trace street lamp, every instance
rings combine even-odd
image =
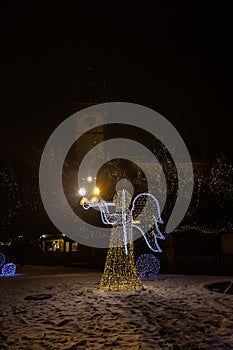
[[[94,189],[92,191],[92,195],[90,199],[87,197],[87,193],[90,193],[89,188],[87,189],[83,187],[81,187],[78,191],[79,195],[83,198],[80,199],[80,205],[82,206],[86,204],[90,203],[94,204],[99,202],[100,198],[99,200],[100,189],[98,187],[94,187]],[[88,178],[87,176],[87,181],[90,182],[92,181],[92,177],[90,175]]]
[[[97,187],[95,187],[93,191],[93,194],[96,196],[98,196],[100,192],[100,189]]]
[[[93,196],[90,198],[90,202],[93,203],[98,203],[99,202],[99,198],[97,196]]]
[[[86,194],[86,189],[84,188],[80,188],[79,191],[79,195],[81,196],[85,196]]]
[[[89,203],[89,199],[86,197],[82,197],[80,201],[80,205],[83,206],[84,204],[88,204]]]
[[[87,179],[88,182],[92,182],[92,180],[93,180],[91,176],[88,176]]]

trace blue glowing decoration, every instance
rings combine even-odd
[[[0,251],[0,266],[4,265],[5,261],[5,258],[4,253],[3,255]]]
[[[6,263],[8,264],[4,264],[2,268],[2,275],[5,276],[13,276],[15,274],[16,270],[16,265],[13,263]]]
[[[114,226],[121,225],[123,230],[123,234],[125,251],[126,255],[128,254],[127,239],[127,225],[131,224],[131,227],[139,230],[148,246],[152,251],[156,252],[160,252],[162,251],[158,244],[157,239],[161,239],[164,240],[165,238],[160,231],[158,225],[163,223],[161,216],[159,203],[155,196],[149,193],[142,193],[137,195],[134,199],[132,204],[132,208],[129,212],[126,207],[125,190],[122,191],[121,208],[121,213],[117,212],[111,213],[109,208],[115,208],[115,202],[107,202],[101,199],[98,203],[93,203],[89,201],[85,201],[82,205],[85,210],[96,207],[100,210],[101,218],[103,223]],[[153,242],[155,245],[155,249],[151,244],[148,239],[142,227],[138,224],[134,223],[133,218],[133,214],[137,200],[145,197],[150,198],[156,206],[157,218],[153,213],[151,214],[155,228],[152,232]]]
[[[146,279],[152,278],[156,278],[158,275],[160,268],[160,263],[159,259],[152,254],[143,254],[137,259],[136,264],[136,268],[140,278],[148,278]]]

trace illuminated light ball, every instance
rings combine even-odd
[[[93,180],[91,176],[88,176],[87,179],[88,182],[92,182],[92,180]]]
[[[2,275],[7,276],[13,276],[15,274],[16,270],[16,265],[13,263],[6,263],[8,264],[4,264],[2,268]]]
[[[80,201],[80,205],[83,206],[84,204],[88,204],[89,202],[88,198],[86,197],[82,197]]]
[[[93,203],[98,203],[99,202],[99,198],[95,196],[93,196],[90,198],[90,202]]]
[[[79,193],[81,196],[85,196],[86,194],[86,189],[84,188],[80,188],[79,191]]]
[[[140,278],[156,278],[158,275],[160,268],[160,263],[159,259],[152,254],[142,254],[137,260],[136,264],[136,268]]]
[[[101,190],[97,187],[95,187],[93,191],[94,196],[95,195],[99,195],[100,191]]]
[[[4,265],[5,262],[5,258],[4,254],[0,253],[0,266]]]

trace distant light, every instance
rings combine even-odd
[[[94,196],[95,195],[99,195],[100,191],[101,190],[97,187],[95,187],[93,191]]]
[[[133,220],[133,224],[141,224],[141,221],[139,220]]]
[[[79,191],[79,193],[81,196],[85,196],[86,194],[86,189],[84,188],[80,188]]]
[[[87,179],[88,182],[92,182],[92,180],[93,180],[91,176],[88,176]]]

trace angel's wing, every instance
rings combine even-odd
[[[131,214],[133,218],[133,227],[139,230],[146,242],[148,246],[152,251],[156,252],[160,252],[162,251],[158,243],[157,239],[161,239],[164,240],[165,238],[158,227],[158,223],[162,224],[163,222],[161,216],[159,203],[155,196],[149,193],[145,192],[137,195],[134,199],[132,205]]]

